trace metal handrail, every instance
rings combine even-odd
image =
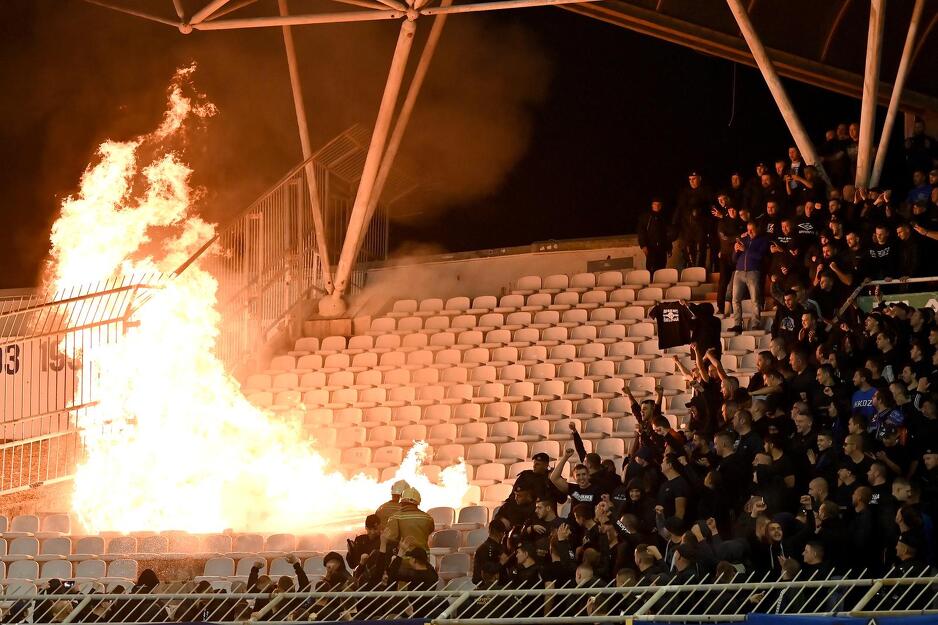
[[[797,597],[805,591],[828,591],[822,598],[808,597],[809,603],[790,610],[769,608],[769,612],[793,615],[852,616],[857,617],[938,613],[938,575],[896,577],[892,572],[881,578],[799,580],[789,581],[751,581],[756,573],[740,582],[698,583],[619,587],[613,585],[549,588],[452,588],[440,590],[352,590],[287,592],[272,594],[266,592],[196,593],[183,590],[194,590],[193,582],[170,583],[170,589],[149,594],[105,593],[54,593],[20,592],[21,587],[7,589],[8,614],[17,605],[40,611],[60,600],[60,622],[82,622],[82,612],[93,602],[135,611],[138,616],[158,613],[166,616],[159,621],[175,620],[179,609],[189,610],[202,606],[201,619],[214,622],[242,621],[253,611],[253,620],[285,624],[289,615],[300,614],[300,620],[315,621],[317,605],[329,610],[386,619],[418,610],[422,619],[441,625],[534,625],[538,624],[620,622],[625,618],[643,621],[725,622],[743,620],[749,612],[762,612],[762,600],[753,604],[746,592],[779,593],[776,597]],[[702,598],[714,596],[698,610],[699,601],[689,610],[665,611],[657,605],[669,606],[675,597]],[[497,613],[473,614],[475,602],[482,600],[499,600]],[[154,622],[151,616],[137,620],[122,618],[121,622]],[[734,593],[731,601],[717,602],[727,593]],[[840,609],[827,609],[833,600]],[[843,603],[856,591],[849,606]],[[896,597],[894,589],[905,591]],[[257,601],[267,601],[262,608]],[[742,591],[742,600],[735,599]]]

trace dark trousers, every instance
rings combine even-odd
[[[646,256],[646,268],[650,273],[653,276],[656,270],[665,268],[667,263],[667,254],[671,246],[664,247],[662,246],[649,246],[647,255]]]
[[[685,241],[685,258],[686,266],[705,267],[709,272],[713,270],[713,263],[708,264],[708,251],[711,247],[710,240],[706,239],[689,239]],[[713,250],[711,250],[710,259],[712,261],[714,257]]]
[[[718,262],[719,273],[720,275],[718,283],[717,300],[718,313],[724,313],[726,309],[725,306],[726,303],[731,303],[731,299],[727,299],[727,293],[728,287],[732,282],[733,273],[735,270],[735,264],[731,258],[725,259],[721,257]]]

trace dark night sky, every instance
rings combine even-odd
[[[653,195],[673,196],[689,168],[700,168],[717,188],[735,166],[750,172],[755,161],[783,155],[790,139],[758,72],[555,8],[454,16],[448,24],[404,149],[404,157],[450,192],[429,209],[392,225],[392,245],[406,250],[422,244],[453,251],[522,244],[536,240],[617,234],[630,231],[636,215]],[[72,192],[95,147],[105,138],[126,139],[152,128],[161,113],[166,85],[175,67],[194,59],[201,64],[196,83],[219,106],[220,114],[192,144],[188,157],[207,192],[200,210],[213,220],[235,213],[300,159],[279,29],[181,35],[173,30],[70,0],[5,0],[0,32],[4,63],[0,67],[0,86],[6,96],[0,104],[0,189],[0,246],[4,260],[0,288],[35,284],[48,244],[48,232],[60,198]],[[316,145],[356,122],[372,123],[396,32],[396,24],[306,26],[297,37]],[[859,101],[788,82],[796,106],[815,138],[827,127],[859,117]],[[171,2],[150,0],[143,5],[171,15]]]

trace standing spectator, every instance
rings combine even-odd
[[[928,201],[931,195],[932,187],[928,180],[925,169],[916,169],[912,175],[912,187],[909,191],[906,198],[906,203],[911,205],[919,201]]]
[[[598,504],[603,493],[599,486],[591,483],[589,470],[584,464],[577,464],[574,468],[575,483],[567,483],[562,476],[563,467],[576,452],[572,449],[567,449],[561,460],[554,468],[550,477],[551,481],[560,492],[569,496],[573,507],[579,504],[587,504],[592,507]],[[571,524],[575,522],[572,511],[567,519]]]
[[[914,231],[911,225],[906,222],[902,222],[896,228],[896,233],[898,240],[899,250],[897,266],[897,275],[902,278],[919,276],[920,256],[920,251],[924,246],[925,243],[921,235]]]
[[[868,251],[865,275],[874,280],[880,280],[895,277],[899,256],[897,249],[891,240],[890,231],[886,225],[879,225],[875,227],[872,243]]]
[[[680,465],[677,454],[666,454],[661,463],[661,471],[666,481],[660,486],[658,494],[658,504],[660,511],[666,518],[675,517],[683,523],[688,516],[691,491],[690,485],[679,470]]]
[[[938,142],[926,133],[926,126],[924,120],[920,118],[916,118],[913,124],[912,134],[906,138],[904,146],[905,150],[905,158],[907,171],[913,171],[918,170],[929,171],[935,167],[935,162],[938,157]]]
[[[667,258],[671,250],[670,228],[663,211],[663,205],[660,199],[656,198],[652,200],[650,210],[639,216],[637,227],[638,242],[646,260],[646,268],[653,276],[656,270],[666,267]]]
[[[742,234],[745,225],[739,220],[735,206],[729,205],[726,209],[726,213],[720,216],[717,226],[717,236],[719,243],[718,255],[719,259],[718,267],[719,277],[717,296],[717,307],[719,313],[729,315],[728,305],[732,304],[731,300],[727,299],[727,288],[731,284],[736,265],[734,260],[736,239]]]
[[[707,251],[710,244],[710,239],[712,224],[710,209],[712,194],[708,188],[702,185],[703,177],[696,171],[691,171],[688,177],[688,186],[682,189],[678,196],[674,222],[678,229],[681,243],[684,253],[683,266],[700,266],[707,267]]]
[[[402,541],[408,537],[414,546],[425,550],[428,549],[428,538],[435,528],[435,524],[432,516],[418,509],[421,499],[420,493],[414,487],[407,487],[401,495],[401,510],[389,519],[387,525],[389,532],[389,538],[393,541]]]
[[[754,222],[749,222],[746,226],[746,234],[737,239],[734,247],[735,253],[736,269],[733,282],[733,293],[734,325],[730,330],[738,334],[742,332],[742,307],[743,291],[748,291],[749,298],[753,301],[755,309],[755,320],[761,319],[762,301],[763,264],[769,251],[769,239],[759,232],[758,225]]]

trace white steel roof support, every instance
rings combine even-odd
[[[313,221],[325,288],[331,292],[333,284],[329,251],[322,211],[320,204],[314,165],[312,161],[313,152],[310,141],[307,115],[305,107],[291,26],[285,25],[282,30],[292,93],[303,159],[306,163],[305,170],[310,202],[310,209]],[[289,14],[287,0],[278,0],[278,7],[281,17]]]
[[[814,145],[797,114],[776,70],[762,42],[757,33],[741,0],[727,0],[728,5],[736,20],[742,34],[752,53],[754,59],[762,74],[784,120],[790,131],[798,149],[807,163],[815,166],[822,177],[828,181],[827,175],[817,155]]]
[[[914,60],[913,53],[917,34],[924,8],[925,0],[916,0],[913,9],[908,30],[889,103],[870,179],[870,187],[878,186],[884,166],[889,144],[889,139],[891,135],[899,109],[899,104],[908,73]]]
[[[441,14],[435,18],[427,40],[424,46],[399,114],[388,142],[387,148],[381,161],[374,188],[370,196],[362,233],[352,254],[352,258],[357,258],[363,241],[380,200],[381,195],[391,171],[429,67],[446,21],[446,14]],[[442,0],[442,7],[449,6],[453,0]]]
[[[320,300],[320,312],[327,316],[336,316],[344,311],[345,306],[340,297],[347,290],[352,268],[355,262],[355,252],[359,247],[366,228],[367,207],[373,191],[386,144],[391,123],[417,26],[413,20],[408,19],[402,22],[400,31],[377,116],[371,141],[364,165],[335,276],[333,296]]]
[[[215,12],[229,2],[231,0],[213,0],[193,15],[189,23],[192,26],[199,24],[208,18]]]
[[[861,107],[860,129],[855,184],[859,188],[865,188],[869,186],[873,152],[873,140],[877,103],[881,55],[885,17],[885,0],[871,0],[866,59]]]

